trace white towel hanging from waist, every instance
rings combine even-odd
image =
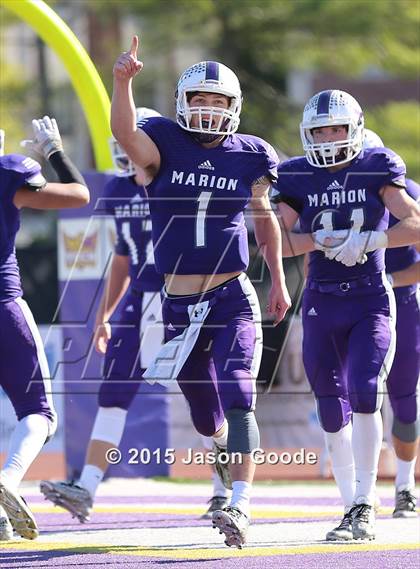
[[[180,371],[191,353],[197,341],[202,326],[211,309],[210,301],[205,301],[196,304],[188,306],[188,311],[190,322],[189,326],[182,333],[163,345],[154,360],[144,372],[143,377],[149,384],[157,383],[166,386],[176,380]]]

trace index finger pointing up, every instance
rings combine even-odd
[[[139,44],[139,40],[137,35],[133,36],[133,37],[130,49],[130,55],[136,58],[137,58],[137,52]]]

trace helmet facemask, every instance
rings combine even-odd
[[[197,90],[192,89],[183,92],[182,99],[182,104],[177,107],[177,116],[178,124],[190,132],[197,133],[212,137],[213,139],[234,133],[237,129],[240,121],[239,117],[238,106],[236,99],[227,95],[230,99],[230,104],[228,108],[224,108],[215,106],[190,106],[189,100],[193,94],[197,93]],[[203,91],[200,92],[209,92],[213,93],[215,91]],[[218,92],[214,94],[225,94]],[[192,125],[195,121],[195,126]]]

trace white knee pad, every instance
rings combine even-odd
[[[91,440],[97,440],[110,443],[117,447],[119,446],[123,433],[125,425],[127,413],[127,410],[116,407],[99,407],[91,435]]]

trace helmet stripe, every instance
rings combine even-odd
[[[219,63],[213,61],[209,61],[207,62],[206,63],[206,73],[205,80],[219,80]]]
[[[326,90],[328,91],[323,91],[319,96],[317,106],[317,115],[329,114],[329,107],[332,90]]]

